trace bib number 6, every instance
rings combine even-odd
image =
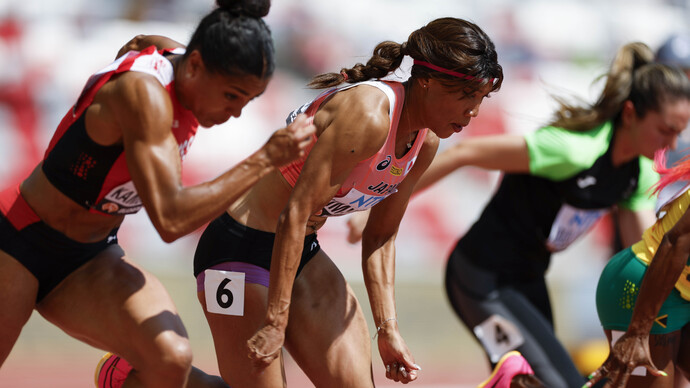
[[[226,315],[243,316],[244,308],[244,294],[245,274],[241,272],[226,271],[209,269],[205,271],[205,279],[204,283],[206,306],[208,312]]]

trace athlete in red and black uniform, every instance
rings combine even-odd
[[[181,186],[180,163],[200,124],[209,127],[239,116],[243,107],[264,90],[274,70],[274,52],[270,31],[261,18],[268,12],[268,2],[227,0],[202,20],[186,50],[159,51],[149,43],[177,49],[180,44],[161,37],[138,37],[129,44],[142,51],[129,51],[89,79],[81,95],[59,125],[44,158],[27,179],[1,192],[0,198],[0,364],[5,361],[33,309],[67,333],[91,345],[127,357],[136,372],[130,374],[132,382],[150,386],[181,387],[188,381],[211,386],[225,386],[221,379],[190,371],[192,357],[187,335],[168,293],[154,277],[129,260],[117,242],[117,230],[125,216],[144,207],[157,231],[165,241],[172,241],[198,228],[216,216],[261,177],[302,154],[314,130],[302,116],[291,127],[277,131],[261,149],[214,180],[190,187]],[[114,375],[106,373],[110,384]]]

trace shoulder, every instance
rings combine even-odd
[[[640,155],[639,160],[639,185],[646,190],[650,188],[658,181],[660,177],[659,173],[655,170],[654,166],[654,162],[650,159]]]
[[[532,167],[543,162],[551,166],[563,169],[569,174],[581,169],[588,168],[602,155],[608,150],[613,132],[612,126],[609,122],[587,131],[573,131],[558,127],[547,126],[525,136]]]
[[[391,109],[388,97],[382,90],[371,85],[363,84],[336,93],[335,95],[326,105],[336,106],[341,111],[345,111],[360,115],[358,118],[361,123],[365,123],[373,119],[373,124],[382,124],[381,121],[389,122],[389,110]]]
[[[138,72],[124,72],[111,79],[100,89],[95,97],[94,102],[102,105],[104,117],[110,117],[124,130],[145,127],[165,127],[169,128],[173,120],[173,105],[171,97],[168,92],[155,77],[149,74]]]
[[[317,127],[317,133],[320,139],[326,133],[338,138],[338,142],[354,149],[368,150],[364,153],[374,153],[383,145],[390,129],[389,102],[387,95],[378,88],[367,85],[359,85],[343,91],[339,91],[319,108],[314,117],[314,123]]]
[[[161,84],[155,76],[149,74],[138,72],[126,72],[118,75],[104,85],[103,92],[109,99],[113,103],[117,105],[128,106],[139,109],[144,108],[157,109],[163,109],[171,107],[172,102],[169,93]]]

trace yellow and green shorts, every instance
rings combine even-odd
[[[648,266],[636,257],[631,248],[627,248],[613,256],[601,274],[596,291],[596,302],[599,319],[604,329],[626,331],[630,322],[636,299],[645,273],[646,273]],[[682,298],[675,287],[663,304],[651,329],[651,334],[665,334],[680,330],[684,326],[690,321],[690,302]]]

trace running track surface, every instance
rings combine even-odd
[[[490,372],[483,353],[472,337],[452,314],[440,287],[436,284],[399,284],[396,290],[400,327],[417,362],[423,369],[418,380],[407,386],[417,388],[475,387],[488,376]],[[12,352],[0,370],[0,388],[70,388],[93,387],[93,377],[96,365],[105,352],[90,347],[66,335],[35,312],[24,329]],[[194,293],[188,291],[188,277],[161,277],[176,304],[189,333],[195,359],[194,365],[209,373],[218,373],[209,330]],[[289,388],[309,388],[313,386],[288,356],[285,366]],[[404,386],[386,379],[375,342],[372,342],[372,357],[376,387],[401,387]],[[353,286],[371,327],[368,302],[363,286],[354,282]]]

